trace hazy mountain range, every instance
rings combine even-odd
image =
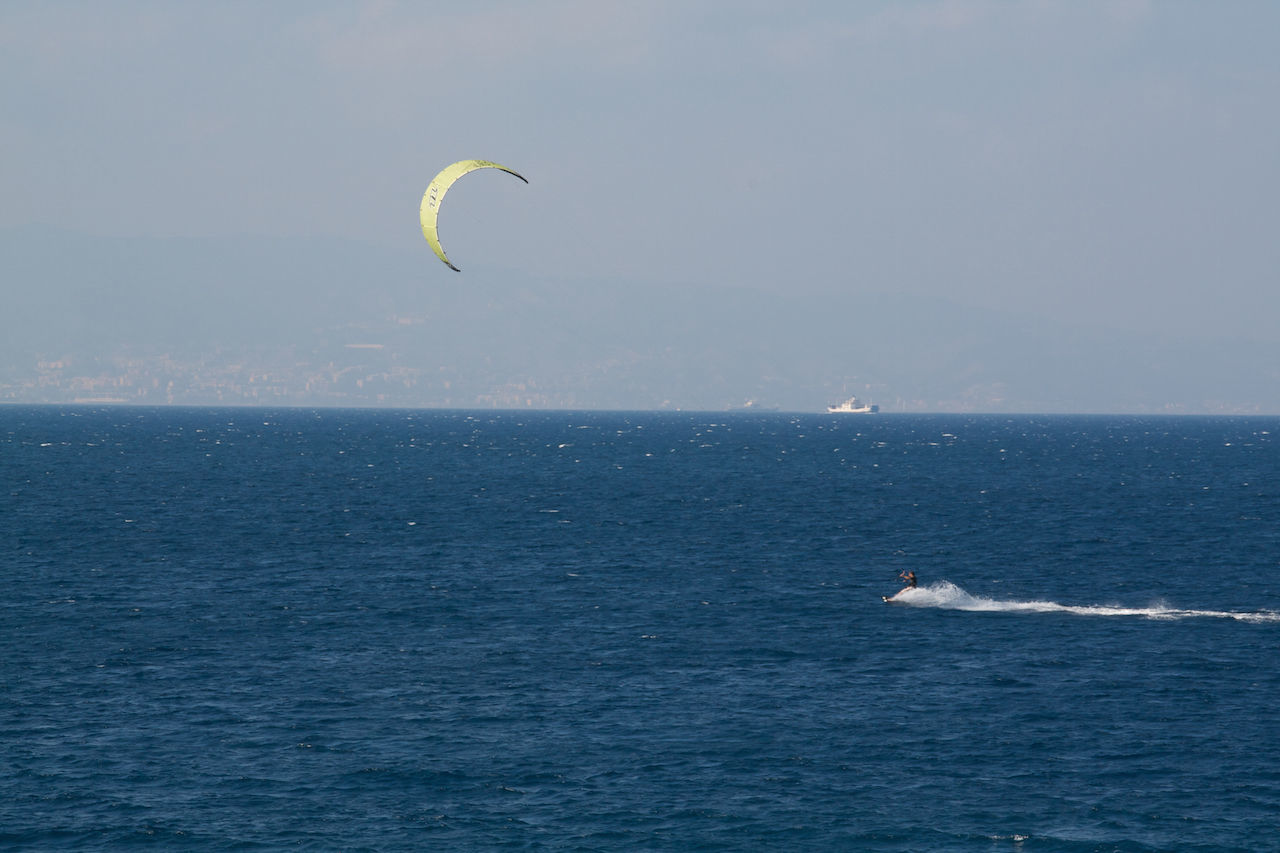
[[[966,306],[962,293],[947,301],[924,299],[857,282],[825,283],[832,296],[783,282],[776,293],[735,287],[733,281],[677,285],[573,278],[541,279],[464,262],[461,275],[447,270],[427,250],[407,251],[321,239],[121,239],[30,227],[0,231],[0,401],[34,403],[96,398],[137,402],[717,410],[752,404],[789,411],[814,411],[854,393],[887,411],[1082,412],[1280,412],[1280,366],[1272,346],[1260,342],[1122,335],[1103,326],[1075,326]]]

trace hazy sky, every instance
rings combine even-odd
[[[1129,329],[1280,339],[1280,4],[1061,0],[900,2],[604,2],[596,0],[525,2],[9,2],[0,8],[0,227],[38,222],[103,235],[323,235],[420,250],[442,284],[456,275],[431,258],[418,229],[417,204],[433,172],[458,158],[493,158],[525,174],[529,187],[495,172],[468,177],[467,192],[451,194],[444,245],[463,269],[480,261],[529,272],[793,290],[892,290]]]

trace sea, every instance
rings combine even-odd
[[[751,851],[1280,851],[1280,418],[291,409],[4,405],[0,420],[0,849]],[[919,584],[888,604],[909,569]]]

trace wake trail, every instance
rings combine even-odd
[[[951,582],[941,581],[931,585],[903,589],[893,597],[892,602],[909,606],[984,612],[1063,613],[1087,616],[1113,617],[1120,616],[1173,620],[1191,618],[1220,618],[1256,623],[1280,623],[1280,612],[1269,610],[1247,611],[1231,611],[1180,609],[1161,604],[1144,607],[1125,607],[1113,605],[1066,605],[1051,601],[1031,600],[1027,601],[1001,600],[972,595]]]

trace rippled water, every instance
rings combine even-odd
[[[1277,752],[1280,471],[1275,419],[514,413],[0,407],[0,516],[7,594],[1,603],[0,844],[35,850],[140,844],[205,849],[764,849],[1112,851],[1280,849],[1280,775]],[[922,578],[897,607],[882,603],[906,567]]]

